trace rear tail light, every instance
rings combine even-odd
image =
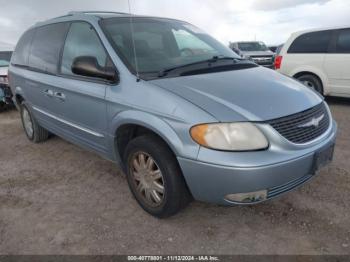
[[[281,68],[281,67],[283,56],[278,56],[275,58],[275,62],[274,65],[276,70]]]

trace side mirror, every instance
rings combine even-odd
[[[74,59],[72,67],[72,72],[75,74],[88,77],[91,77],[104,79],[112,82],[116,82],[118,80],[118,76],[114,68],[110,67],[102,67],[99,65],[96,57],[88,56],[81,56]]]

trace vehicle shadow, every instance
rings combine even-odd
[[[350,105],[350,98],[338,97],[326,97],[326,102],[330,105]]]

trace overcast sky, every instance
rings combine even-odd
[[[249,40],[259,40],[264,41],[268,44],[278,44],[284,42],[292,32],[310,28],[328,27],[338,25],[350,25],[350,0],[345,0],[130,0],[132,7],[132,13],[175,18],[187,21],[196,25],[226,44],[230,41]],[[0,42],[15,44],[22,33],[33,24],[39,21],[65,14],[69,11],[76,10],[102,10],[128,12],[127,0],[60,0],[56,1],[46,0],[0,0]]]

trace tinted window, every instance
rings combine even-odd
[[[103,46],[99,39],[98,35],[92,27],[92,26],[87,23],[83,22],[73,23],[71,26],[67,36],[66,41],[64,48],[62,60],[61,71],[63,74],[74,75],[71,69],[73,62],[77,57],[82,56],[91,56],[97,58],[98,63],[101,67],[105,67],[107,64],[107,55]]]
[[[350,29],[345,29],[347,30],[340,30],[339,33],[337,41],[336,49],[338,53],[350,53]]]
[[[331,31],[321,31],[319,32],[314,32],[305,34],[300,36],[296,38],[290,47],[288,51],[288,53],[326,53],[328,50],[328,48],[331,36]]]
[[[29,66],[44,72],[51,73],[56,73],[61,49],[64,39],[68,25],[67,23],[58,23],[37,28],[32,43],[31,52],[29,58]]]
[[[269,50],[266,45],[262,42],[240,42],[242,43],[238,43],[238,46],[239,50],[248,52],[251,51],[267,51]]]
[[[33,35],[34,34],[34,30],[30,30],[26,32],[22,35],[22,36],[18,42],[13,55],[12,59],[12,63],[16,65],[21,65],[25,66],[28,65],[28,57],[31,44]]]

